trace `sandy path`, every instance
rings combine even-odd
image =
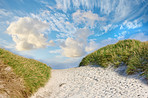
[[[148,98],[148,85],[145,84],[140,81],[140,79],[134,79],[136,78],[140,78],[135,75],[131,76],[122,76],[120,75],[112,69],[104,69],[97,67],[92,67],[89,66],[85,67],[75,68],[60,70],[52,70],[52,77],[49,81],[45,86],[45,87],[39,89],[37,93],[33,94],[35,95],[31,97],[34,98]],[[120,67],[121,73],[123,68],[121,68]]]

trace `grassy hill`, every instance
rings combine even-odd
[[[90,54],[83,58],[79,66],[94,65],[99,65],[103,67],[108,67],[110,65],[114,65],[112,66],[117,67],[124,64],[125,65],[127,66],[126,73],[129,74],[133,74],[137,72],[141,72],[141,76],[142,75],[146,77],[147,80],[148,78],[148,41],[146,42],[141,42],[137,40],[132,40],[128,39],[130,40],[124,40],[120,41],[117,43],[116,44],[108,45]]]
[[[0,48],[0,86],[3,86],[1,87],[0,88],[0,93],[6,93],[12,97],[17,97],[21,98],[25,97],[25,98],[29,96],[36,91],[39,87],[44,86],[44,85],[48,80],[50,77],[50,72],[51,68],[47,66],[47,65],[35,60],[22,57],[14,54],[6,50]]]

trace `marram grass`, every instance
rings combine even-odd
[[[139,72],[148,80],[148,41],[146,42],[141,42],[137,40],[133,40],[127,39],[129,40],[122,40],[115,44],[104,46],[106,47],[101,48],[98,50],[90,54],[83,58],[79,66],[94,65],[99,65],[103,67],[108,67],[110,65],[114,65],[112,66],[117,67],[123,64],[127,66],[126,73],[129,74],[133,74]]]
[[[36,91],[37,91],[37,89],[44,85],[48,80],[50,78],[50,74],[51,68],[49,67],[45,64],[40,62],[33,59],[30,59],[19,56],[12,53],[6,50],[0,48],[0,59],[5,65],[10,66],[13,70],[14,73],[18,76],[24,80],[24,85],[26,90],[25,90],[27,94],[27,95],[31,96],[30,95]]]

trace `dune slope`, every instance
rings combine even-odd
[[[127,77],[125,70],[125,66],[120,67],[116,69],[110,68],[106,68],[106,69],[99,67],[90,66],[87,66],[83,67],[75,68],[60,70],[52,70],[51,78],[45,86],[45,87],[39,89],[32,97],[33,98],[101,98],[99,97],[106,98],[112,98],[110,97],[117,98],[147,98],[148,96],[148,86],[140,76],[136,75],[128,75]]]
[[[50,69],[52,69],[45,64],[33,59],[24,58],[24,57],[17,55],[8,51],[4,49],[0,48],[0,97],[4,95],[4,93],[6,97],[7,96],[14,98],[28,98],[32,94],[38,90],[38,88],[42,87],[47,82],[50,77]],[[6,98],[4,97],[2,97],[2,98]],[[11,70],[6,70],[9,69]]]
[[[99,65],[103,67],[107,67],[111,65],[115,66],[113,67],[118,67],[123,64],[127,66],[126,73],[129,74],[141,73],[142,76],[146,76],[145,77],[148,81],[148,41],[144,42],[139,42],[141,41],[128,39],[126,40],[122,40],[118,42],[115,44],[108,45],[97,50],[92,53],[88,54],[87,56],[83,58],[79,65],[80,66],[95,65]]]

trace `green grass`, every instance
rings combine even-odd
[[[26,92],[29,96],[36,91],[37,91],[37,89],[44,85],[48,80],[50,78],[50,74],[51,68],[47,66],[47,65],[33,59],[30,59],[19,56],[12,53],[6,50],[0,48],[0,60],[6,65],[10,66],[13,70],[15,74],[24,80],[24,85],[26,89]]]
[[[121,65],[121,64],[125,64],[127,66],[126,73],[129,74],[133,74],[138,72],[142,72],[141,76],[142,75],[146,77],[147,80],[148,78],[148,41],[146,42],[141,42],[137,40],[133,40],[127,39],[129,40],[123,40],[118,42],[118,43],[110,45],[108,45],[90,54],[83,58],[79,66],[94,65],[99,65],[103,67],[108,67],[110,65],[114,65],[114,67],[117,67]]]

